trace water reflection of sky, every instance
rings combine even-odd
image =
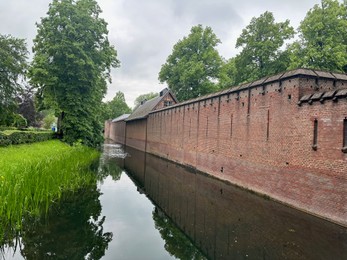
[[[106,178],[100,188],[103,195],[99,198],[103,206],[101,216],[107,216],[103,226],[105,231],[113,233],[113,238],[109,245],[105,255],[103,259],[170,259],[172,258],[164,248],[164,243],[157,229],[155,229],[152,213],[154,209],[153,204],[147,199],[145,195],[139,193],[136,187],[130,178],[123,172],[120,179],[115,182],[110,176]]]

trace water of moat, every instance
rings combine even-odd
[[[347,229],[264,198],[202,174],[154,156],[131,149],[112,144],[106,144],[97,172],[99,181],[87,188],[63,195],[59,203],[50,209],[46,217],[39,220],[27,220],[19,238],[10,246],[3,247],[2,257],[8,259],[176,259],[347,259]]]

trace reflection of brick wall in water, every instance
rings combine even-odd
[[[347,75],[307,70],[297,70],[284,73],[243,86],[191,101],[184,102],[170,108],[151,112],[147,120],[147,152],[152,153],[191,166],[220,178],[261,193],[266,194],[285,203],[347,225],[347,160],[346,147],[347,93]]]
[[[344,228],[319,219],[258,196],[222,182],[205,176],[196,172],[149,154],[145,156],[137,151],[129,149],[131,156],[125,159],[125,167],[132,177],[137,180],[149,198],[174,221],[210,259],[234,259],[243,258],[256,259],[260,258],[279,259],[285,258],[290,259],[323,259],[327,258],[342,259],[346,253],[346,240],[340,238]]]

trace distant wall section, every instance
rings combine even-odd
[[[146,145],[147,125],[147,121],[145,117],[144,119],[140,119],[126,122],[126,145],[139,150],[142,151],[146,151]]]

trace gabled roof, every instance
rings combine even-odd
[[[124,114],[112,120],[112,122],[116,122],[125,120],[126,119],[131,115],[129,114]]]
[[[168,95],[172,95],[171,96],[176,103],[177,103],[177,100],[170,90],[168,90],[162,93],[164,94],[161,96],[159,95],[156,97],[147,101],[143,104],[142,104],[138,107],[136,109],[125,121],[129,121],[146,118],[150,112],[154,110],[157,105]],[[163,92],[165,90],[164,88]]]

